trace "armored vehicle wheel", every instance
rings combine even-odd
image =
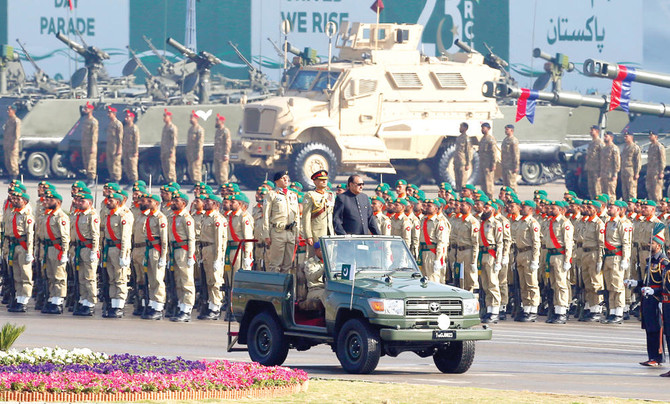
[[[63,157],[60,153],[55,153],[51,159],[51,171],[55,177],[60,178],[66,178],[69,173],[68,169],[63,165]]]
[[[440,150],[435,157],[434,170],[434,176],[435,180],[438,184],[442,182],[447,182],[454,186],[456,185],[453,175],[453,160],[455,149],[455,145],[448,145],[448,146]],[[479,158],[476,152],[472,155],[470,171],[470,175],[466,183],[475,185],[479,183]]]
[[[49,157],[46,153],[34,151],[29,154],[26,160],[26,164],[25,164],[29,174],[35,178],[43,178],[49,173],[50,161]]]
[[[348,373],[363,374],[371,373],[376,367],[379,361],[381,354],[381,348],[380,339],[377,331],[364,320],[356,319],[350,319],[344,323],[337,337],[337,356],[342,366]]]
[[[526,161],[521,164],[521,174],[522,178],[527,184],[532,185],[536,185],[540,183],[542,179],[542,172],[543,168],[541,163],[532,161]]]
[[[259,167],[253,166],[249,166],[239,165],[234,167],[234,173],[240,186],[244,186],[249,189],[256,189],[265,179],[266,171]]]
[[[254,361],[266,366],[277,366],[282,364],[286,359],[288,352],[288,342],[283,333],[282,327],[274,316],[267,312],[261,312],[252,319],[249,326],[247,342],[250,358]]]
[[[469,369],[473,362],[475,354],[475,341],[470,340],[466,341],[454,341],[439,348],[433,356],[434,363],[439,370],[444,373],[451,373],[458,374],[466,372]]]
[[[289,173],[292,181],[298,181],[305,185],[311,184],[311,175],[315,172],[321,170],[327,170],[331,179],[335,178],[337,174],[337,159],[335,154],[329,146],[321,143],[307,143],[296,146],[289,164]]]

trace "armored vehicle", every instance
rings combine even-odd
[[[303,311],[298,305],[300,285],[293,274],[242,270],[235,273],[231,297],[233,317],[239,322],[239,332],[229,332],[229,351],[235,343],[246,344],[251,359],[264,365],[282,365],[290,349],[302,351],[320,344],[330,344],[345,371],[351,373],[369,373],[374,371],[382,354],[394,357],[403,352],[413,352],[423,358],[431,355],[438,369],[445,373],[464,373],[470,368],[475,356],[475,340],[491,340],[492,330],[480,326],[478,301],[473,294],[464,290],[428,281],[420,272],[405,243],[399,237],[363,236],[332,236],[320,238],[324,269],[323,310]]]

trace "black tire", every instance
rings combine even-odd
[[[289,174],[292,181],[300,181],[306,188],[312,184],[311,175],[318,170],[324,169],[328,171],[331,181],[334,181],[337,175],[338,167],[337,158],[333,150],[328,146],[321,143],[314,142],[296,145],[289,163]]]
[[[142,180],[149,184],[150,178],[153,184],[158,184],[162,173],[162,170],[160,158],[158,154],[148,153],[146,154],[140,154],[138,161],[138,177]]]
[[[279,323],[275,316],[267,312],[261,312],[252,319],[249,326],[247,340],[247,345],[250,357],[254,361],[266,366],[277,366],[282,364],[285,360],[288,354],[289,347],[287,338],[284,336],[282,327]]]
[[[470,368],[473,362],[475,354],[475,341],[452,341],[449,345],[445,345],[439,348],[433,356],[434,363],[439,370],[443,373],[459,374],[464,373]]]
[[[446,182],[450,183],[455,188],[455,180],[451,175],[449,169],[453,165],[452,162],[455,150],[455,145],[452,144],[440,149],[435,157],[434,170],[434,178],[437,183]],[[471,166],[471,171],[470,176],[466,182],[466,183],[475,185],[479,184],[479,158],[478,153],[472,153]]]
[[[358,319],[350,319],[344,323],[337,337],[337,356],[342,366],[348,373],[361,374],[367,374],[372,372],[377,367],[381,354],[381,346],[378,331],[371,326],[367,321]]]
[[[266,171],[259,167],[253,166],[245,166],[240,164],[235,166],[233,171],[239,185],[245,187],[249,189],[255,189],[262,184],[265,179]]]
[[[33,151],[28,154],[25,162],[25,166],[29,174],[34,178],[38,179],[45,178],[50,172],[50,159],[46,152],[41,152],[37,151]]]
[[[543,172],[542,164],[538,162],[532,161],[525,161],[521,163],[520,173],[522,178],[524,182],[530,185],[537,185],[542,182]]]
[[[63,155],[59,153],[54,153],[51,158],[51,173],[57,178],[67,178],[70,173],[70,171],[65,167],[63,163],[64,159]]]

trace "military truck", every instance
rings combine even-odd
[[[398,237],[366,236],[329,236],[320,238],[324,269],[324,310],[302,311],[297,304],[298,278],[289,273],[275,273],[243,270],[236,272],[231,295],[233,317],[239,324],[239,332],[229,332],[229,351],[235,343],[246,344],[251,359],[264,365],[282,365],[290,349],[303,351],[320,344],[329,344],[348,373],[369,373],[374,371],[382,354],[394,357],[405,351],[413,352],[422,357],[432,356],[436,367],[443,373],[464,373],[470,368],[475,356],[475,341],[492,339],[492,331],[480,325],[478,301],[470,292],[449,286],[431,282],[422,276],[404,241]]]

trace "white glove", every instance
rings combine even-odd
[[[565,261],[563,267],[563,271],[566,272],[571,268],[571,263],[569,261]]]
[[[119,264],[121,267],[126,268],[130,266],[130,259],[129,257],[123,258],[125,257],[120,257],[119,260]]]
[[[503,256],[502,261],[502,265],[505,266],[503,265],[508,265],[509,263],[509,256]]]
[[[433,264],[433,272],[440,272],[441,270],[441,264],[436,259]]]
[[[67,263],[68,259],[68,258],[67,254],[63,253],[61,258],[60,263],[63,264]]]
[[[189,258],[187,261],[187,266],[191,269],[193,268],[195,264],[195,260],[193,258]]]
[[[535,261],[530,263],[530,267],[531,271],[537,271],[539,268],[539,262]]]
[[[621,261],[621,269],[625,271],[626,270],[630,267],[630,263],[629,260],[625,260]]]
[[[498,272],[502,269],[502,265],[500,264],[495,264],[494,267],[494,273],[500,273]]]
[[[638,281],[633,279],[626,279],[628,280],[624,280],[624,285],[629,288],[631,289],[637,287],[638,283]]]
[[[219,271],[223,270],[224,266],[223,264],[223,260],[216,260],[215,262],[214,260],[213,267],[214,271]]]
[[[93,249],[90,253],[90,260],[91,262],[98,261],[98,255],[97,251],[93,251]]]
[[[162,270],[164,270],[166,268],[167,264],[165,259],[161,258],[158,262],[158,268]]]
[[[251,268],[253,264],[253,259],[248,257],[243,260],[243,267],[246,268]]]
[[[650,287],[643,287],[641,290],[642,294],[645,296],[650,296],[654,294],[654,290]]]
[[[32,254],[28,253],[26,253],[26,255],[25,259],[27,264],[31,264],[34,260],[34,256]]]
[[[603,264],[602,261],[599,261],[597,264],[597,273],[601,273],[602,272],[602,268]]]

